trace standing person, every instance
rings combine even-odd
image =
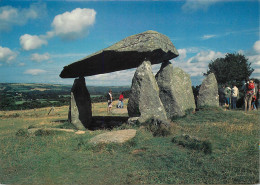
[[[119,97],[119,101],[121,102],[120,108],[123,108],[123,103],[124,97],[123,92],[122,92]]]
[[[223,86],[219,89],[219,100],[220,106],[226,105],[225,104],[226,101],[225,100],[225,94],[224,89],[225,91],[225,85],[221,85]]]
[[[260,104],[260,81],[257,86],[256,93],[256,104],[257,110],[259,110]]]
[[[107,112],[110,113],[112,108],[112,104],[113,100],[112,95],[112,90],[110,89],[107,95],[107,99],[108,103]]]
[[[245,104],[245,111],[249,110],[248,111],[252,110],[251,109],[251,106],[252,98],[255,93],[255,85],[253,81],[253,80],[248,81],[250,82],[246,82],[246,84],[244,86],[245,92],[245,96],[244,100]]]
[[[251,106],[251,110],[256,110],[256,95],[253,95],[252,100]]]
[[[233,88],[231,90],[231,99],[232,103],[231,106],[232,104],[232,109],[236,109],[236,106],[237,100],[239,97],[239,91],[237,87],[235,86],[237,85],[233,85]]]
[[[231,89],[227,84],[226,87],[224,91],[225,95],[226,102],[225,102],[227,107],[230,108],[230,103],[231,93]]]

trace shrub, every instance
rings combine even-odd
[[[153,134],[153,136],[161,136],[165,137],[171,135],[170,124],[166,121],[160,120],[156,118],[153,118],[149,119],[149,120],[145,122],[146,128],[148,130],[152,132]]]
[[[40,129],[35,132],[35,136],[43,136],[54,135],[55,133],[55,131]]]
[[[27,136],[25,137],[29,136],[29,133],[27,129],[20,129],[16,132],[16,136]]]
[[[180,135],[182,136],[177,136],[172,139],[172,142],[182,146],[190,149],[202,151],[206,154],[211,154],[212,152],[212,146],[210,142],[205,140],[200,140],[196,138],[194,138],[188,135]]]

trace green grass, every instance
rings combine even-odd
[[[145,127],[133,127],[138,130],[136,137],[124,144],[92,145],[87,142],[95,135],[106,132],[106,130],[88,131],[83,135],[77,135],[73,133],[46,134],[41,133],[37,136],[16,136],[17,131],[35,125],[65,128],[69,127],[68,123],[63,121],[67,115],[67,107],[55,109],[57,115],[47,116],[48,109],[40,109],[29,111],[0,112],[0,183],[5,184],[144,184],[259,184],[259,111],[253,111],[246,114],[241,111],[224,111],[220,109],[203,110],[174,120],[171,124],[171,135],[163,137],[154,137],[152,132]],[[195,147],[186,147],[172,142],[173,138],[177,138],[182,135],[188,135],[197,140],[191,139],[187,146],[193,142],[207,141],[212,145],[211,153],[207,154]],[[131,128],[131,126],[125,124],[113,130]]]

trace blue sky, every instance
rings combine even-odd
[[[61,79],[59,75],[64,66],[76,61],[86,56],[111,45],[131,35],[140,33],[149,30],[155,30],[169,37],[181,55],[171,61],[175,67],[180,67],[191,75],[192,85],[199,85],[203,78],[202,73],[207,71],[208,63],[217,58],[224,57],[226,53],[242,53],[248,58],[255,70],[252,76],[260,79],[260,51],[259,28],[259,2],[251,0],[244,1],[234,0],[222,0],[144,1],[40,1],[20,1],[0,0],[0,82],[17,83],[41,83],[72,84],[74,79]],[[86,85],[130,85],[135,69],[131,69],[107,74],[86,77]],[[161,65],[153,65],[153,72],[157,73]]]

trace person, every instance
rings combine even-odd
[[[251,104],[253,96],[255,93],[255,85],[253,81],[254,80],[249,80],[251,81],[247,81],[244,85],[245,95],[244,101],[245,105],[245,111],[248,111],[246,110],[250,111],[251,109]]]
[[[225,85],[221,85],[223,86],[219,89],[219,100],[220,106],[226,105],[225,104],[225,95],[224,91],[225,89]]]
[[[251,106],[251,110],[256,110],[256,95],[253,95],[252,100]]]
[[[257,110],[259,110],[260,104],[260,82],[258,82],[256,93],[256,104]]]
[[[231,89],[227,84],[225,90],[224,88],[225,98],[226,102],[225,103],[228,108],[230,108],[230,101],[231,93]]]
[[[123,104],[124,96],[122,92],[119,97],[120,107],[118,108],[123,108]]]
[[[107,99],[108,103],[107,112],[110,113],[112,108],[112,104],[113,100],[112,95],[112,90],[110,89],[107,95]]]
[[[235,86],[237,85],[233,85],[233,88],[231,90],[231,100],[232,104],[231,102],[232,108],[232,109],[236,109],[236,106],[237,100],[239,97],[239,91],[237,87]]]

